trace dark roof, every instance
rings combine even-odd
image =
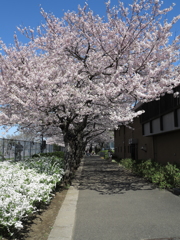
[[[134,106],[133,110],[134,108],[134,111],[137,111],[141,109],[144,104],[145,103],[139,102]]]

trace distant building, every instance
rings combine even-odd
[[[135,118],[131,126],[133,129],[128,128],[125,126],[120,126],[120,130],[115,130],[114,135],[115,150],[115,154],[118,158],[149,159],[153,159],[159,162],[164,164],[168,162],[173,163],[180,165],[180,98],[174,98],[173,94],[165,94],[160,100],[154,101],[147,103],[140,103],[136,106],[135,110],[146,110],[139,118]],[[180,87],[175,89],[175,92],[180,91]]]

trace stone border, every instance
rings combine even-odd
[[[48,240],[59,240],[57,239],[66,240],[72,240],[73,230],[74,229],[76,210],[79,193],[79,191],[77,187],[78,185],[78,177],[81,176],[82,169],[84,164],[84,159],[82,159],[81,163],[77,171],[76,171],[74,183],[70,187],[67,192],[66,196],[61,207],[57,216],[55,222],[48,238]],[[76,177],[77,175],[77,179],[76,181]]]

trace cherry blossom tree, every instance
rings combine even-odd
[[[173,7],[162,9],[162,4],[157,0],[135,0],[127,9],[120,1],[118,6],[111,7],[110,1],[106,3],[107,13],[106,18],[102,18],[89,9],[88,5],[78,8],[78,12],[66,12],[62,20],[41,10],[42,15],[47,22],[35,30],[28,28],[19,28],[20,32],[30,39],[28,44],[20,44],[15,34],[15,45],[9,48],[1,41],[1,46],[5,54],[1,55],[0,101],[1,107],[0,124],[7,125],[19,124],[25,126],[37,128],[52,129],[51,135],[55,133],[54,129],[60,129],[66,146],[73,152],[70,165],[75,163],[75,159],[81,155],[88,137],[102,133],[108,128],[114,128],[122,122],[127,123],[143,112],[133,112],[133,104],[138,101],[147,102],[158,98],[166,92],[171,93],[173,88],[179,84],[179,75],[177,69],[177,63],[179,56],[179,45],[180,35],[171,40],[171,27],[179,20],[180,16],[175,17],[169,23],[164,17]]]

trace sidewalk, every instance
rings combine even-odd
[[[111,163],[96,156],[86,157],[83,164],[78,170],[72,185],[60,210],[53,228],[49,236],[48,240],[118,240],[143,240],[148,239],[175,240],[180,239],[180,198],[167,191],[154,188],[149,183],[142,179],[137,177],[122,167],[118,167],[117,163]]]

